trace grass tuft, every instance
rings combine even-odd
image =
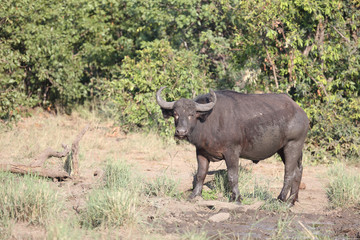
[[[185,234],[184,232],[180,238],[182,240],[205,240],[209,239],[209,238],[206,233],[207,232],[200,231],[202,232],[194,231],[186,231]]]
[[[330,202],[330,206],[334,208],[338,207],[342,208],[347,207],[351,207],[360,206],[360,176],[345,169],[344,164],[337,164],[328,170],[328,175],[330,180],[329,184],[327,188],[327,195]]]
[[[79,228],[81,227],[80,226],[78,222],[78,219],[72,218],[74,219],[66,219],[66,221],[57,221],[56,223],[48,224],[46,228],[47,235],[46,239],[50,239],[67,240],[67,239],[78,240],[84,239],[85,235],[86,235],[84,230]]]
[[[86,208],[81,217],[81,225],[88,228],[105,227],[115,227],[122,226],[127,223],[133,222],[136,218],[137,212],[136,208],[139,204],[139,196],[142,185],[139,179],[132,170],[130,165],[122,161],[113,162],[109,161],[105,168],[105,181],[103,189],[95,189],[88,194]]]
[[[178,190],[178,182],[170,178],[165,175],[160,175],[162,176],[158,176],[155,180],[151,182],[146,184],[145,191],[147,195],[154,196],[162,197],[166,196],[171,197],[175,197],[179,198],[181,195],[179,191]]]
[[[291,206],[289,203],[280,201],[276,199],[266,199],[264,203],[260,208],[260,209],[272,212],[280,213],[284,213],[288,212]]]
[[[290,237],[286,234],[288,230],[290,230],[292,229],[291,225],[294,218],[295,217],[290,217],[287,215],[283,216],[285,217],[280,217],[277,223],[277,227],[275,231],[273,231],[273,233],[271,237],[271,239],[275,240],[280,239],[289,239]]]
[[[13,225],[13,223],[8,216],[1,216],[0,219],[0,240],[5,240],[10,239],[12,231]]]
[[[87,206],[82,216],[81,222],[83,226],[91,229],[98,227],[118,227],[131,222],[135,220],[137,211],[136,206],[138,205],[139,197],[137,194],[129,190],[124,189],[120,190],[106,189],[98,189],[92,191],[88,196],[87,202]]]
[[[267,200],[272,199],[272,195],[270,191],[269,192],[269,187],[263,186],[255,182],[253,185],[253,177],[254,177],[250,169],[240,168],[239,171],[239,191],[242,198],[242,204],[251,204],[255,199],[267,201]],[[212,188],[211,197],[221,194],[229,199],[231,195],[231,190],[229,186],[228,178],[228,174],[226,170],[221,170],[217,172],[216,171]]]
[[[44,225],[50,218],[57,216],[63,205],[59,202],[59,198],[56,192],[52,189],[46,181],[35,176],[30,175],[26,175],[20,178],[10,173],[4,172],[0,172],[0,183],[2,187],[0,189],[0,219],[4,219],[8,218],[17,221],[26,221],[32,224],[37,224]]]
[[[109,161],[108,162],[105,168],[105,183],[104,187],[110,189],[118,190],[123,189],[128,189],[130,188],[134,189],[140,186],[138,179],[134,174],[130,165],[124,161],[119,161],[115,162]]]
[[[218,198],[218,194],[215,189],[210,189],[212,190],[203,190],[202,193],[202,198],[205,200],[216,200]]]

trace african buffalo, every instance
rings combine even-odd
[[[196,184],[190,198],[201,195],[204,180],[208,171],[210,161],[225,160],[228,171],[228,178],[232,192],[231,201],[241,201],[238,185],[238,179],[239,157],[248,159],[256,163],[278,152],[285,166],[284,183],[278,199],[282,201],[286,200],[290,187],[291,191],[288,201],[294,204],[297,199],[303,170],[302,163],[302,150],[309,126],[309,121],[305,112],[288,96],[284,94],[244,94],[229,90],[211,91],[207,94],[199,96],[193,100],[185,99],[169,102],[162,99],[161,92],[166,87],[161,87],[156,94],[156,99],[161,108],[164,118],[174,117],[176,126],[175,137],[186,140],[195,145],[198,164],[198,169],[196,177]]]

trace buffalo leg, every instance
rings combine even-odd
[[[189,198],[191,199],[197,196],[201,195],[203,184],[208,171],[209,165],[209,160],[205,157],[197,152],[197,156],[198,168],[195,181],[195,186],[192,193]]]
[[[225,154],[225,161],[227,166],[228,174],[228,179],[232,193],[230,200],[233,201],[241,201],[241,197],[239,192],[238,183],[239,163],[239,154],[229,153],[231,154],[227,153],[229,154]]]
[[[278,197],[278,199],[282,201],[286,201],[287,195],[291,187],[290,195],[288,201],[290,201],[293,205],[297,199],[298,195],[299,187],[301,181],[302,175],[302,153],[303,141],[293,141],[288,143],[285,147],[277,152],[281,157],[285,165],[284,184],[282,189]]]
[[[299,159],[298,158],[297,166],[295,169],[295,175],[291,188],[290,196],[289,199],[294,205],[295,201],[299,201],[298,200],[299,187],[301,182],[303,169],[302,164],[302,153]]]

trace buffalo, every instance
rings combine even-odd
[[[298,193],[303,171],[302,160],[302,151],[309,126],[309,121],[305,112],[286,94],[245,94],[227,90],[214,91],[210,89],[210,93],[196,97],[194,100],[182,98],[176,101],[168,102],[161,97],[161,93],[165,87],[161,87],[156,94],[156,100],[162,111],[164,118],[174,117],[176,130],[175,131],[175,138],[187,140],[196,147],[198,169],[195,177],[196,183],[190,197],[191,198],[201,195],[204,180],[207,174],[210,162],[225,160],[228,172],[228,180],[230,185],[232,201],[241,201],[238,185],[238,179],[239,157],[248,159],[256,163],[277,153],[279,154],[285,166],[284,180],[283,187],[278,197],[280,201],[287,201],[293,204],[298,200]],[[287,197],[290,190],[290,195]]]

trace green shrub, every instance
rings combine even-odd
[[[305,109],[309,116],[312,125],[307,140],[307,151],[311,153],[310,160],[311,162],[320,163],[329,163],[334,162],[338,159],[344,160],[350,162],[358,162],[360,158],[360,126],[357,125],[360,118],[360,98],[356,98],[348,100],[343,98],[336,97],[333,101],[330,101],[325,104],[315,104]]]
[[[172,136],[172,121],[164,120],[155,100],[155,92],[162,86],[169,86],[163,93],[167,100],[193,97],[198,94],[207,92],[209,87],[247,92],[261,91],[287,93],[303,107],[310,117],[312,129],[309,134],[307,148],[313,162],[331,162],[338,158],[359,162],[359,126],[360,60],[357,32],[360,25],[357,2],[340,0],[336,2],[328,0],[313,4],[309,2],[283,0],[267,2],[255,1],[194,1],[126,0],[122,1],[106,0],[69,0],[65,1],[47,0],[32,1],[24,0],[9,0],[0,5],[1,26],[0,31],[0,120],[17,120],[28,107],[42,106],[46,109],[69,113],[77,105],[88,101],[91,109],[98,109],[105,115],[120,121],[124,130],[142,129],[159,131],[162,136]]]
[[[208,78],[203,72],[202,59],[194,52],[187,50],[177,50],[172,48],[167,40],[156,40],[155,41],[143,44],[143,49],[138,51],[138,58],[134,58],[126,57],[123,62],[122,67],[119,72],[114,72],[112,81],[106,87],[106,95],[115,100],[115,105],[120,114],[119,116],[124,128],[132,129],[140,127],[147,129],[154,127],[161,130],[160,133],[167,135],[172,134],[170,127],[172,121],[165,121],[162,116],[160,108],[156,103],[155,92],[162,86],[167,86],[168,90],[164,91],[164,96],[168,92],[168,98],[172,101],[182,97],[187,98],[195,97],[201,91],[208,91],[207,86]]]
[[[79,25],[86,17],[86,12],[79,2],[73,1],[67,1],[61,2],[52,0],[48,1],[43,0],[30,2],[26,0],[10,0],[0,6],[0,14],[2,18],[2,27],[0,31],[0,38],[2,46],[0,53],[1,62],[0,67],[0,106],[4,112],[1,113],[1,118],[8,118],[15,114],[19,106],[30,107],[40,104],[45,107],[57,107],[61,108],[72,106],[86,96],[87,92],[85,85],[81,83],[81,79],[85,65],[78,47],[81,41],[78,37]],[[16,92],[10,95],[9,91]]]

